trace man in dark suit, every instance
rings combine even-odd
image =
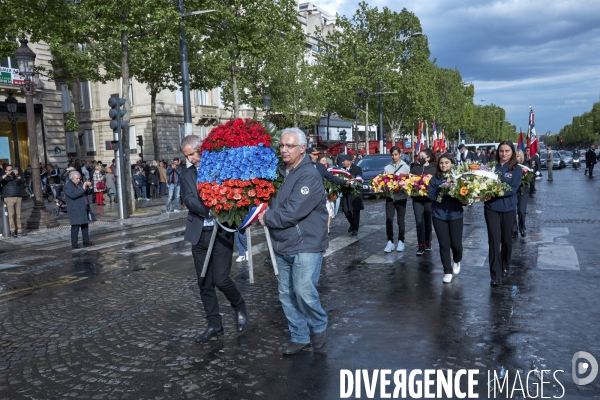
[[[343,196],[341,200],[342,208],[347,219],[350,224],[348,231],[353,236],[357,236],[360,222],[360,212],[364,207],[363,201],[361,195],[355,195],[351,194],[352,188],[348,187],[343,189]],[[344,169],[345,169],[355,178],[362,178],[362,169],[352,163],[352,156],[347,155],[342,161]]]
[[[462,142],[458,147],[460,158],[460,162],[461,164],[467,162],[472,162],[474,158],[474,154],[466,148],[466,147]]]
[[[488,162],[488,160],[486,155],[480,148],[476,148],[476,153],[473,160],[484,164]]]
[[[210,211],[200,199],[197,187],[197,169],[200,163],[200,154],[199,150],[202,140],[195,135],[185,136],[181,144],[181,150],[186,158],[192,165],[187,168],[183,168],[180,175],[181,179],[181,190],[183,202],[189,210],[187,219],[184,239],[192,244],[192,254],[197,275],[201,298],[207,315],[208,327],[205,332],[195,338],[196,343],[205,342],[216,336],[220,336],[224,334],[215,288],[216,287],[224,294],[234,308],[236,316],[236,327],[239,333],[243,330],[247,322],[246,304],[229,275],[231,270],[234,238],[234,234],[219,227],[205,277],[200,277],[207,253],[211,236],[216,220],[211,216]]]

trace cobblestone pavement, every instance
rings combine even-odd
[[[334,218],[330,246],[324,261],[320,285],[321,300],[330,317],[328,344],[320,351],[307,350],[291,357],[282,357],[280,350],[290,337],[277,295],[276,280],[270,266],[262,263],[267,254],[263,234],[255,233],[254,283],[249,284],[247,263],[233,263],[232,275],[248,303],[250,324],[242,334],[235,332],[232,310],[219,293],[225,336],[204,345],[194,345],[194,336],[206,329],[189,244],[182,242],[184,220],[167,220],[165,214],[124,225],[109,223],[90,230],[95,247],[71,250],[65,229],[47,233],[49,244],[41,239],[24,241],[1,254],[0,267],[0,398],[13,399],[331,399],[340,398],[340,369],[479,369],[477,393],[487,399],[487,372],[507,370],[512,381],[515,371],[564,370],[555,375],[566,391],[563,398],[600,398],[600,377],[587,386],[575,386],[571,377],[571,358],[576,351],[586,351],[600,359],[598,297],[600,251],[597,238],[599,184],[574,170],[556,171],[554,183],[539,181],[537,197],[529,203],[527,238],[515,239],[512,274],[501,288],[490,288],[487,264],[487,239],[481,204],[466,209],[464,236],[465,253],[461,274],[444,286],[436,241],[432,252],[417,258],[414,222],[410,205],[407,211],[407,251],[385,254],[384,201],[367,200],[358,237],[348,237],[344,215]],[[546,374],[544,396],[561,396],[561,386]],[[539,372],[522,384],[532,392],[541,377]]]

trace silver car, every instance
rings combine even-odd
[[[561,169],[561,156],[559,152],[555,150],[552,150],[553,154],[553,169]],[[547,151],[544,150],[539,152],[540,164],[540,169],[547,169],[546,162]]]
[[[560,151],[561,157],[564,162],[565,167],[567,166],[572,167],[573,161],[573,156],[571,152],[567,151]]]

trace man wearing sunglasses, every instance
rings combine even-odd
[[[279,270],[278,279],[279,296],[288,324],[292,340],[281,350],[284,355],[293,355],[312,345],[314,350],[322,349],[326,342],[327,315],[321,305],[317,286],[323,255],[328,246],[326,196],[322,177],[306,154],[306,136],[299,128],[285,128],[282,133],[280,151],[285,167],[280,170],[285,179],[268,209],[259,216],[259,223],[269,228],[275,254],[275,259]]]

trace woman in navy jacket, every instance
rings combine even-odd
[[[517,194],[522,178],[522,168],[518,166],[514,144],[508,140],[501,142],[494,159],[498,164],[494,172],[500,173],[501,181],[510,185],[511,189],[502,196],[486,199],[484,206],[484,212],[488,233],[489,255],[489,262],[492,287],[502,284],[501,277],[507,277],[510,272],[510,264],[512,252],[512,228],[516,217],[517,201]]]
[[[449,153],[445,153],[438,158],[436,171],[429,183],[428,195],[431,202],[431,208],[433,224],[438,240],[440,248],[440,255],[444,271],[443,283],[450,283],[454,274],[460,273],[460,263],[462,259],[463,206],[458,199],[445,195],[440,203],[436,201],[440,193],[442,183],[446,181],[445,174],[450,172],[451,166],[454,161],[454,155]],[[450,251],[452,249],[452,259]]]

